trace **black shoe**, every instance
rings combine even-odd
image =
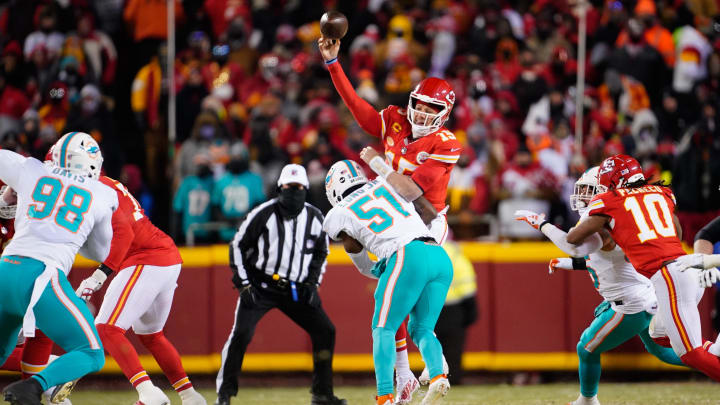
[[[3,392],[4,400],[13,405],[42,405],[41,398],[43,390],[36,378],[27,378],[29,379],[19,381],[11,384],[5,387],[2,392]]]
[[[345,399],[341,399],[333,395],[319,395],[313,394],[312,398],[311,405],[347,405],[347,401]]]
[[[214,405],[230,405],[230,398],[229,396],[220,394],[221,395],[218,395]]]

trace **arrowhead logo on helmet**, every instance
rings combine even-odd
[[[600,192],[626,187],[629,185],[645,179],[641,166],[637,160],[630,156],[626,155],[614,155],[604,160],[601,165],[598,175],[598,187]]]

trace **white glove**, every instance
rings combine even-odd
[[[94,292],[98,291],[100,289],[107,278],[107,275],[102,271],[98,269],[89,277],[82,281],[76,291],[76,295],[80,298],[84,300],[85,302],[89,302]]]
[[[720,271],[716,267],[700,271],[698,275],[699,280],[699,284],[701,288],[709,288],[711,287],[720,280]]]
[[[532,211],[526,210],[518,210],[514,212],[515,220],[525,221],[534,228],[539,230],[540,226],[545,222],[545,214],[539,214]]]
[[[548,266],[549,270],[549,274],[553,274],[556,270],[560,269],[569,270],[573,270],[573,264],[571,258],[553,258],[550,262]]]
[[[705,267],[703,265],[703,261],[704,255],[702,254],[696,253],[694,254],[690,254],[681,256],[676,259],[675,258],[675,262],[680,266],[680,270],[684,271],[690,268],[697,268],[701,269]]]

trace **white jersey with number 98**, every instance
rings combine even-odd
[[[41,261],[58,263],[65,273],[69,272],[79,250],[83,246],[83,254],[94,260],[101,261],[108,255],[112,234],[111,217],[118,204],[118,199],[115,191],[96,180],[71,173],[65,169],[44,164],[33,158],[26,158],[12,151],[0,150],[0,179],[16,191],[18,200],[15,221],[15,235],[2,254],[30,257]]]
[[[363,186],[346,197],[328,212],[324,222],[323,228],[331,238],[337,240],[339,233],[343,231],[359,242],[379,258],[387,258],[414,239],[421,237],[432,237],[430,232],[416,211],[413,204],[404,199],[394,191],[392,187],[381,178],[377,178]]]

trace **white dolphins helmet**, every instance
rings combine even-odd
[[[16,214],[17,204],[15,203],[11,205],[7,204],[2,198],[2,195],[7,191],[8,187],[7,185],[3,185],[0,189],[0,219],[14,219]]]
[[[595,166],[585,171],[577,181],[574,186],[574,191],[570,198],[570,206],[572,210],[579,212],[587,208],[590,201],[595,195],[600,193],[598,179],[599,166]]]
[[[61,137],[53,146],[51,150],[51,156],[53,164],[59,167],[64,168],[73,173],[95,179],[98,179],[100,176],[103,159],[98,143],[89,134],[81,132],[70,132]]]
[[[333,207],[345,197],[345,193],[351,188],[358,185],[362,185],[368,182],[368,179],[359,165],[355,161],[349,160],[343,160],[335,163],[328,171],[325,181],[326,194],[329,201]]]

